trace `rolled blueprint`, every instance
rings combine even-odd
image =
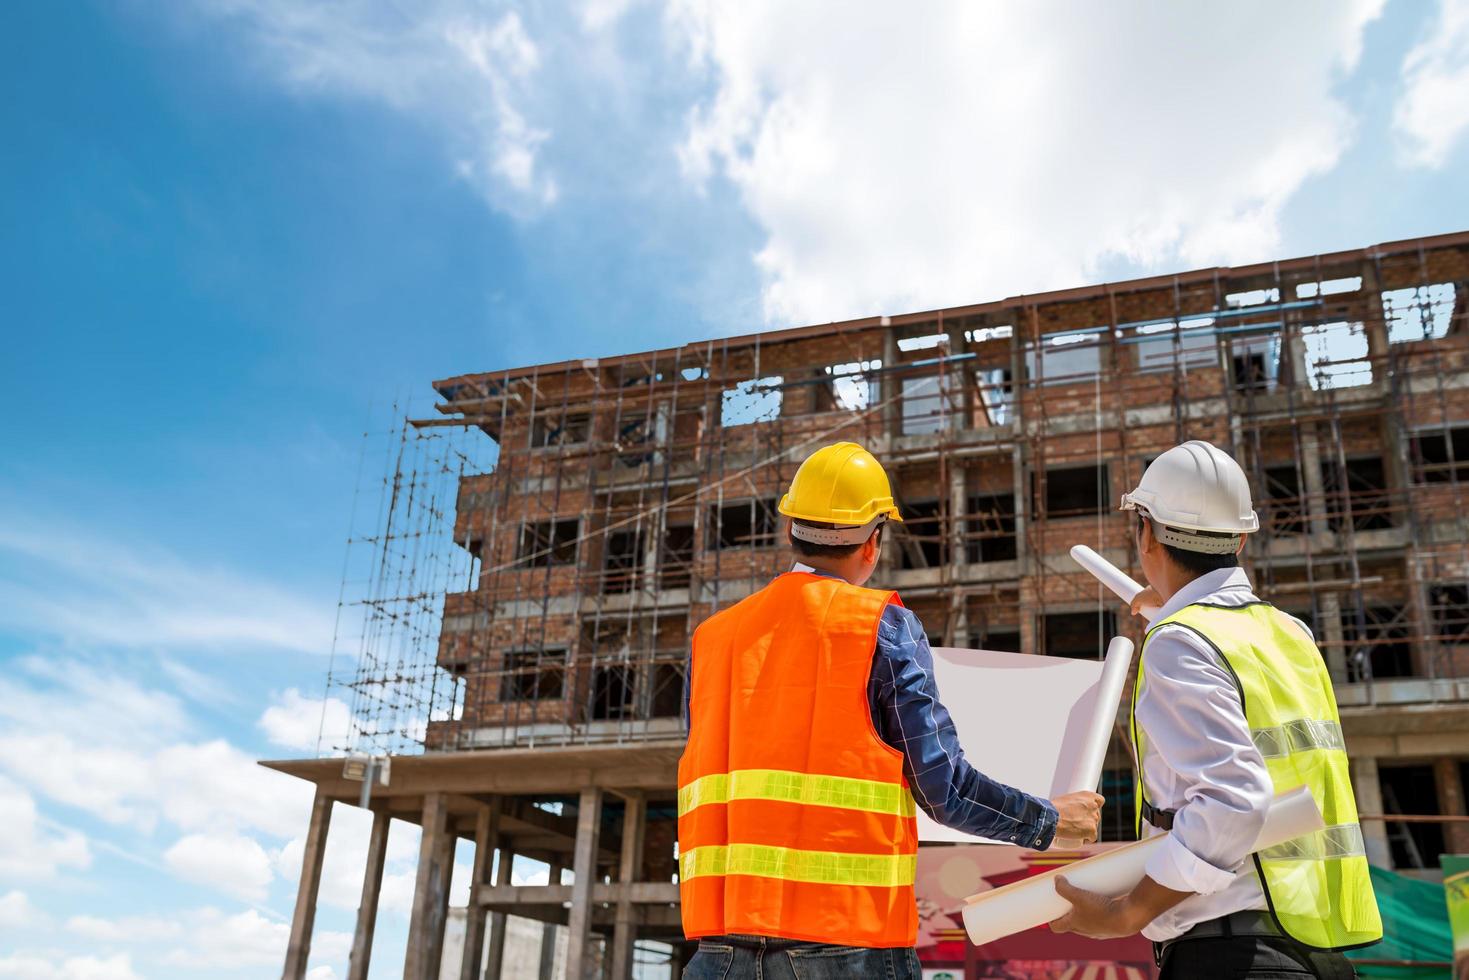
[[[1070,550],[1071,557],[1105,586],[1129,604],[1137,594],[1143,591],[1144,587],[1138,583],[1090,547],[1083,545],[1075,545]],[[1139,612],[1145,620],[1152,620],[1160,610],[1154,606],[1145,606]]]
[[[962,918],[971,943],[980,946],[1057,919],[1068,911],[1071,905],[1056,893],[1053,880],[1062,874],[1075,886],[1110,897],[1126,894],[1142,880],[1146,863],[1153,850],[1161,845],[1166,835],[1161,834],[967,898]],[[1300,787],[1275,797],[1253,850],[1260,851],[1324,828],[1324,820],[1308,788]]]
[[[1096,791],[1100,778],[1123,688],[1126,682],[1134,648],[1132,641],[1124,637],[1114,637],[1109,644],[1097,692],[1096,708],[1088,722],[1087,733],[1079,756],[1065,792]]]

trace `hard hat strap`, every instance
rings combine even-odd
[[[1239,551],[1242,535],[1218,535],[1187,531],[1163,525],[1154,518],[1150,518],[1153,524],[1153,532],[1156,539],[1166,545],[1197,553],[1208,554],[1233,554]]]
[[[812,527],[794,519],[791,523],[791,533],[794,538],[808,543],[820,545],[855,545],[865,543],[874,531],[887,520],[887,515],[881,513],[864,525],[827,528]]]

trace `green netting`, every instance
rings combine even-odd
[[[1359,976],[1378,978],[1418,978],[1439,980],[1450,975],[1444,967],[1409,967],[1376,965],[1360,962],[1366,960],[1389,960],[1445,963],[1453,959],[1453,943],[1443,885],[1402,876],[1374,866],[1371,870],[1371,878],[1384,925],[1384,939],[1380,943],[1346,953],[1354,960]]]

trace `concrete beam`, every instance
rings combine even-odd
[[[319,786],[314,799],[303,853],[302,868],[283,971],[283,980],[304,980],[308,963],[322,869],[333,801]]]
[[[388,840],[391,824],[391,813],[380,808],[375,810],[365,863],[362,891],[347,972],[347,980],[367,980]]]

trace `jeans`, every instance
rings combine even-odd
[[[683,980],[868,980],[921,980],[921,971],[916,953],[912,948],[877,949],[831,945],[787,939],[749,936],[721,936],[700,939],[698,950],[683,973]]]
[[[1357,976],[1351,962],[1340,953],[1313,950],[1283,938],[1255,936],[1235,936],[1179,941],[1170,945],[1165,953],[1160,980],[1234,980],[1238,978],[1257,978],[1261,980],[1304,980],[1309,977],[1324,980],[1350,980]]]

